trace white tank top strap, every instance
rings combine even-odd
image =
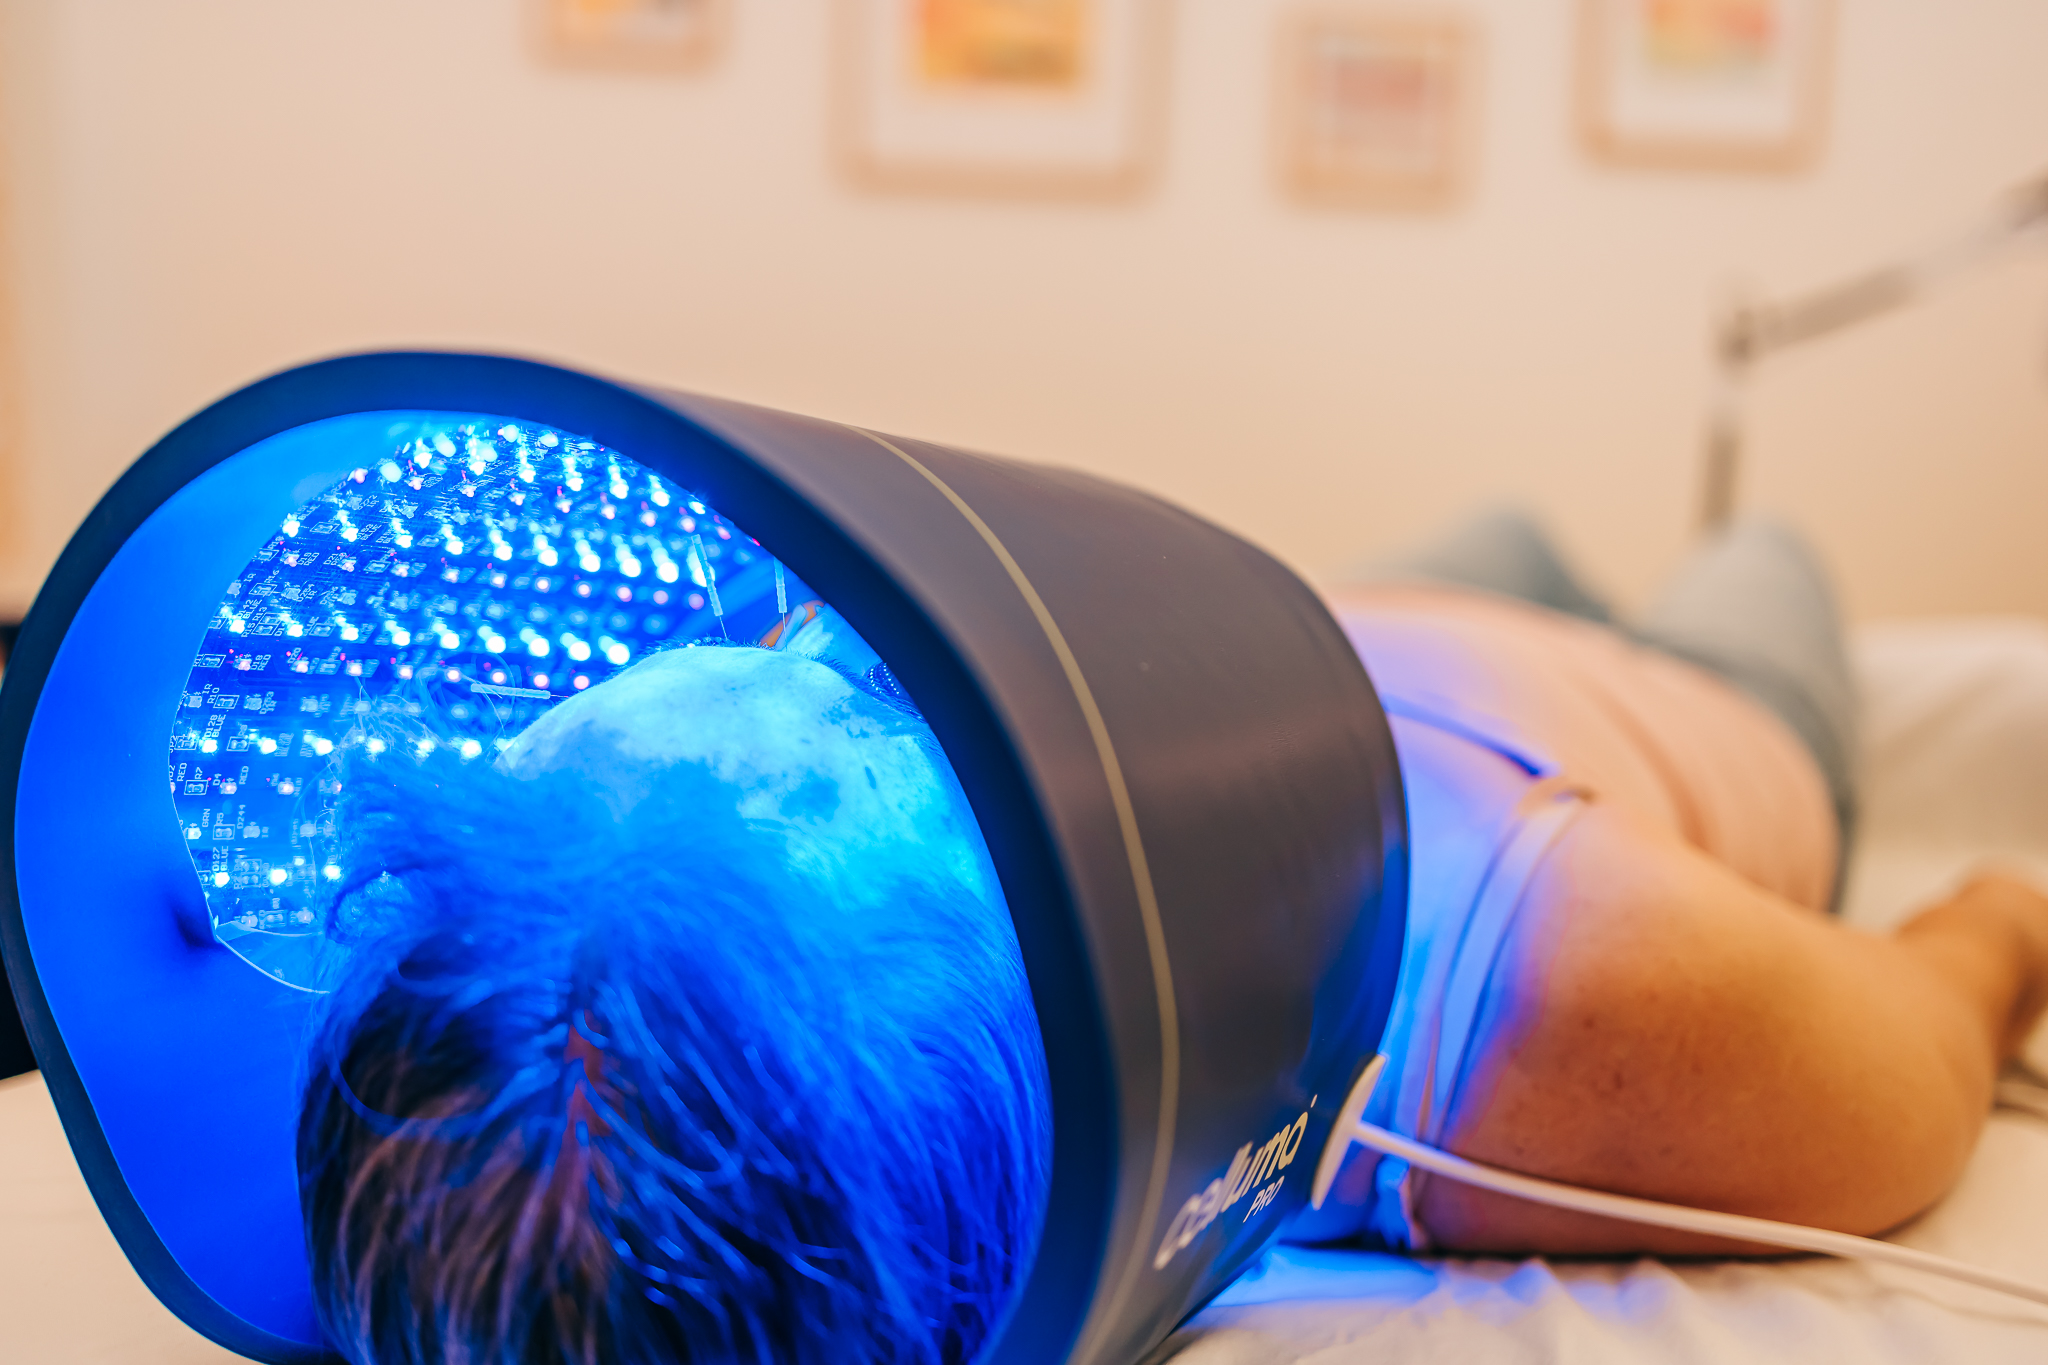
[[[1477,1025],[1488,987],[1536,869],[1581,812],[1587,792],[1560,776],[1536,780],[1516,807],[1514,821],[1489,870],[1451,960],[1443,993],[1430,1068],[1434,1074],[1429,1090],[1433,1103],[1419,1115],[1418,1138],[1435,1146],[1440,1141],[1469,1066],[1476,1063]]]
[[[1505,738],[1498,720],[1437,699],[1383,698],[1389,712],[1499,754],[1528,774],[1531,781],[1501,822],[1500,834],[1461,925],[1437,942],[1425,961],[1409,965],[1419,973],[1407,998],[1415,1016],[1408,1022],[1405,1056],[1389,1058],[1399,1071],[1385,1125],[1432,1145],[1441,1145],[1468,1066],[1477,1061],[1479,1019],[1504,945],[1538,867],[1584,808],[1591,790],[1562,774],[1541,754]],[[1418,1250],[1428,1249],[1428,1236],[1415,1216],[1413,1184],[1406,1162],[1386,1158],[1375,1173],[1373,1205],[1365,1221],[1385,1242]]]

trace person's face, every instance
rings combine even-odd
[[[1000,904],[992,869],[966,799],[928,728],[918,716],[876,697],[830,666],[794,653],[751,647],[700,646],[659,653],[559,706],[524,732],[505,753],[503,763],[514,775],[567,770],[599,784],[620,816],[687,774],[691,792],[703,793],[705,772],[749,825],[781,839],[790,867],[825,880],[844,904],[885,896],[900,878],[926,885],[955,885],[990,904]]]

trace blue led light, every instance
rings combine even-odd
[[[488,762],[541,714],[662,647],[702,638],[754,642],[811,593],[755,542],[696,496],[602,445],[529,423],[478,415],[394,428],[389,449],[295,509],[223,593],[185,687],[170,736],[168,776],[179,820],[219,941],[264,973],[296,987],[316,989],[332,947],[322,925],[325,891],[340,874],[334,817],[344,758],[353,750],[450,747],[465,759]]]

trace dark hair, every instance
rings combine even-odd
[[[952,886],[901,885],[881,915],[835,905],[830,889],[799,880],[711,790],[692,800],[686,778],[617,818],[594,788],[561,773],[518,780],[443,752],[425,761],[361,761],[346,778],[348,847],[331,932],[359,940],[328,997],[309,1056],[298,1144],[301,1193],[322,1325],[335,1346],[364,1365],[541,1365],[554,1362],[967,1362],[998,1322],[1033,1250],[1046,1180],[1050,1116],[1037,1025],[1008,918]]]

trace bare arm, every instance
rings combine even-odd
[[[1497,992],[1481,1022],[1485,1052],[1459,1094],[1446,1145],[1471,1158],[1588,1187],[1865,1234],[1891,1228],[1935,1202],[1962,1170],[1988,1110],[1997,1072],[2048,1004],[2048,900],[2011,878],[1981,877],[1889,937],[1853,931],[1763,891],[1663,831],[1596,803],[1540,873],[1502,960]],[[1699,1237],[1587,1218],[1425,1178],[1419,1207],[1425,1228],[1444,1247],[1491,1251],[1708,1253],[1742,1249]]]

